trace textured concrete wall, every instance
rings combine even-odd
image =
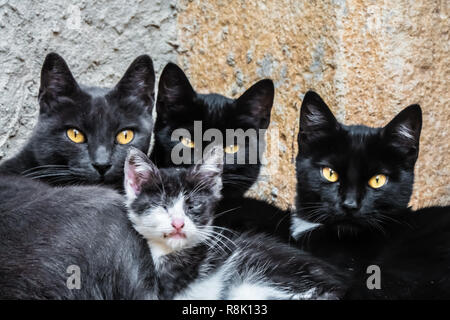
[[[45,53],[55,50],[66,58],[76,77],[89,84],[111,85],[115,83],[134,57],[143,53],[151,54],[159,71],[167,60],[177,60],[187,72],[196,89],[202,92],[216,92],[235,97],[257,80],[268,77],[275,81],[277,90],[270,128],[279,128],[279,138],[269,137],[269,150],[275,143],[280,151],[279,159],[265,167],[261,181],[249,192],[253,196],[266,198],[283,207],[292,205],[295,191],[294,166],[299,109],[304,92],[312,87],[321,94],[342,122],[382,126],[406,105],[419,102],[424,110],[424,126],[412,205],[450,202],[449,175],[450,135],[448,127],[450,123],[450,95],[448,88],[450,70],[449,41],[449,5],[447,0],[390,1],[334,0],[315,1],[297,0],[254,0],[180,1],[129,0],[125,4],[121,1],[77,1],[81,10],[81,28],[73,28],[71,1],[0,1],[0,61],[3,69],[0,75],[0,158],[12,153],[21,145],[35,123],[37,107],[36,99],[39,83],[39,72]]]
[[[47,53],[55,51],[64,57],[77,80],[87,85],[110,86],[117,82],[133,59],[142,54],[146,53],[151,55],[155,64],[155,68],[159,73],[168,61],[176,61],[176,1],[159,0],[135,0],[121,1],[93,0],[89,1],[47,0],[43,1],[17,0],[8,1],[0,0],[0,159],[10,156],[19,149],[26,140],[36,122],[38,109],[37,96],[39,87],[41,66]]]
[[[449,1],[382,1],[342,0],[314,1],[282,0],[274,1],[242,0],[207,1],[180,1],[180,13],[178,17],[179,40],[181,44],[179,61],[188,72],[195,87],[205,92],[214,91],[235,97],[255,81],[264,77],[273,78],[276,84],[276,94],[271,127],[280,129],[280,139],[268,144],[278,143],[281,151],[278,166],[268,165],[263,172],[266,177],[250,192],[254,196],[268,198],[284,208],[292,204],[295,192],[294,165],[299,109],[303,94],[311,87],[321,94],[336,114],[339,120],[351,124],[361,123],[377,126],[384,125],[403,108],[412,103],[420,103],[424,111],[424,128],[422,136],[420,156],[417,167],[417,177],[412,204],[450,203],[449,168],[450,142],[449,74],[450,70],[449,41]]]

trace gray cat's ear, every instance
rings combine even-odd
[[[155,83],[155,73],[151,57],[147,55],[141,55],[133,61],[115,88],[120,97],[130,97],[142,99],[150,108],[153,107]]]
[[[383,129],[382,134],[387,140],[386,142],[392,145],[398,150],[402,151],[416,158],[419,150],[419,143],[422,124],[422,112],[420,107],[417,103],[409,106],[403,110],[388,123]]]
[[[52,110],[58,103],[61,98],[70,97],[80,90],[78,85],[64,59],[56,53],[49,53],[46,57],[41,72],[41,80],[38,98],[40,104],[41,112],[47,112]]]
[[[301,107],[300,118],[299,141],[307,141],[309,138],[331,132],[339,128],[339,124],[330,109],[318,94],[313,91],[308,91],[305,95]]]
[[[198,180],[207,188],[213,191],[213,194],[218,197],[222,196],[221,195],[222,183],[222,177],[224,156],[223,147],[219,146],[209,146],[205,148],[202,161],[199,163],[195,164],[191,171],[191,176]]]
[[[188,79],[182,69],[173,63],[168,63],[163,70],[159,81],[158,90],[157,105],[156,103],[158,116],[164,116],[169,113],[173,113],[179,115],[185,112],[189,112],[189,109],[196,94]]]
[[[157,168],[148,158],[144,153],[134,147],[130,147],[125,161],[124,170],[124,187],[127,199],[127,203],[129,203],[135,199],[141,193],[143,185],[151,180],[159,176],[159,172]]]
[[[271,110],[273,105],[274,97],[274,85],[272,80],[268,79],[264,79],[256,83],[247,90],[237,99],[236,103],[238,110],[236,111],[240,113],[239,120],[247,122],[252,125],[256,125],[257,129],[265,129],[269,126]]]

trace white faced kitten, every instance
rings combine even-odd
[[[213,149],[210,155],[206,156],[203,164],[199,164],[191,168],[171,168],[159,170],[144,154],[131,147],[125,165],[125,186],[129,216],[135,229],[146,239],[150,247],[156,268],[158,295],[160,299],[294,299],[339,298],[343,290],[343,282],[341,277],[333,267],[301,251],[278,242],[274,239],[263,235],[235,235],[213,225],[215,206],[221,197],[220,192],[222,186],[221,175],[223,164],[221,149]]]

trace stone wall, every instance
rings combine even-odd
[[[269,163],[263,172],[265,178],[252,190],[251,195],[268,199],[285,208],[293,203],[295,188],[294,163],[299,110],[303,94],[309,89],[314,89],[321,94],[340,120],[348,124],[360,123],[381,127],[406,106],[418,102],[425,113],[419,160],[416,169],[417,174],[412,205],[417,206],[450,202],[450,167],[448,163],[450,154],[450,100],[449,83],[450,67],[449,44],[449,4],[445,1],[379,1],[346,0],[305,1],[289,0],[267,1],[221,0],[215,1],[181,1],[178,19],[179,40],[181,44],[179,62],[186,69],[196,88],[203,92],[214,91],[236,97],[259,78],[270,77],[276,82],[276,94],[271,126],[279,129],[281,138],[268,144],[278,143],[281,151],[278,163],[273,169]]]
[[[108,86],[114,84],[137,55],[147,53],[153,56],[158,73],[167,61],[177,61],[186,71],[196,89],[201,92],[217,92],[234,98],[259,79],[272,78],[277,86],[271,126],[280,130],[279,138],[268,137],[269,149],[275,144],[280,151],[279,160],[270,162],[263,170],[260,182],[251,191],[249,195],[268,199],[283,208],[292,205],[295,191],[294,166],[299,109],[303,95],[310,87],[320,93],[332,108],[339,120],[349,124],[361,123],[381,127],[403,108],[412,103],[420,103],[424,112],[424,124],[412,205],[417,206],[450,202],[450,167],[448,163],[450,152],[450,115],[448,86],[450,71],[449,40],[449,3],[444,0],[429,1],[311,0],[254,0],[180,1],[128,0],[124,6],[122,1],[10,1],[0,0],[0,60],[2,67],[0,78],[0,159],[14,153],[26,139],[36,120],[40,67],[47,52],[55,51],[65,57],[76,78],[87,84]]]
[[[168,61],[176,61],[177,57],[175,48],[177,35],[176,28],[176,1],[160,0],[128,0],[124,6],[124,1],[116,0],[84,0],[80,1],[58,0],[33,1],[29,0],[0,0],[0,160],[15,153],[27,139],[37,119],[38,109],[37,97],[40,80],[40,69],[47,53],[54,51],[60,54],[67,62],[77,80],[86,85],[111,86],[118,81],[134,58],[144,53],[151,54],[155,64],[155,68],[159,73]]]

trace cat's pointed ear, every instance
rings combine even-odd
[[[240,121],[244,120],[250,124],[255,125],[259,129],[265,129],[269,126],[271,110],[273,105],[274,97],[274,85],[272,80],[268,79],[264,79],[256,83],[247,90],[237,99],[236,103],[238,110],[237,110],[240,114]]]
[[[115,88],[120,97],[128,97],[126,96],[136,97],[143,100],[150,108],[153,106],[154,99],[155,79],[155,73],[151,57],[147,55],[141,55],[133,61]]]
[[[407,154],[416,158],[419,150],[419,143],[422,124],[422,112],[420,107],[417,103],[409,106],[403,110],[388,123],[383,129],[382,134],[389,141],[386,141],[398,150],[402,150]]]
[[[171,113],[171,112],[179,114],[187,110],[191,104],[195,96],[195,92],[188,79],[182,69],[173,63],[168,63],[163,70],[160,78],[158,87],[157,108],[158,116],[164,116]]]
[[[300,115],[300,123],[299,140],[306,141],[310,138],[318,135],[322,135],[336,130],[339,126],[338,122],[329,108],[319,95],[313,91],[308,91],[305,95],[302,103]]]
[[[49,112],[57,104],[58,98],[65,97],[70,97],[80,90],[78,85],[64,59],[56,53],[49,53],[46,57],[41,72],[41,80],[38,98],[39,100],[41,112]]]
[[[206,188],[212,190],[214,195],[218,197],[221,197],[222,182],[223,162],[224,160],[223,147],[219,146],[213,146],[205,148],[203,158],[201,162],[194,165],[191,171],[191,176],[192,176],[201,181],[200,183],[204,184]]]
[[[130,147],[127,155],[124,167],[124,187],[126,195],[127,201],[129,203],[135,199],[141,193],[143,185],[152,179],[155,179],[159,174],[157,167],[152,163],[144,153],[134,147]]]

